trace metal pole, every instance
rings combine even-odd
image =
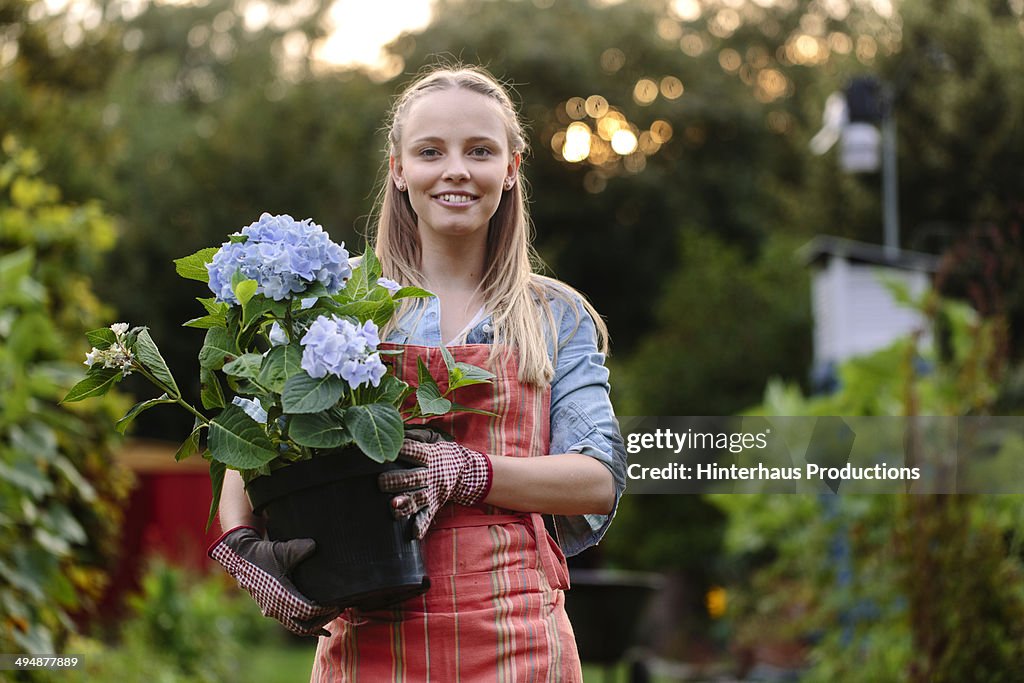
[[[887,84],[883,86],[882,119],[882,186],[884,241],[884,249],[886,257],[894,259],[899,256],[899,242],[900,229],[899,222],[898,171],[897,166],[897,135],[893,104],[894,96],[891,86]]]

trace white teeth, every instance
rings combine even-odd
[[[467,203],[472,201],[473,197],[467,195],[457,194],[442,194],[437,197],[442,201],[450,203]]]

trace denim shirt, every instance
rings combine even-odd
[[[550,399],[550,454],[581,453],[601,461],[614,476],[615,504],[610,515],[593,515],[553,516],[558,543],[567,556],[575,555],[598,542],[608,529],[625,487],[626,453],[618,424],[609,397],[609,373],[604,364],[605,356],[597,350],[596,326],[579,299],[574,300],[575,312],[558,298],[551,302],[555,321],[559,323],[558,348]],[[423,300],[400,320],[387,342],[439,347],[442,342],[440,328],[440,302],[435,296]],[[454,340],[454,344],[488,344],[494,341],[490,315],[482,317]],[[549,358],[555,350],[549,343]]]

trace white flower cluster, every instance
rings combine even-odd
[[[99,362],[104,368],[120,370],[124,376],[130,376],[135,359],[131,351],[126,345],[124,337],[130,327],[127,323],[115,323],[109,327],[115,333],[116,342],[106,349],[99,349],[94,347],[86,355],[85,365],[91,367]]]

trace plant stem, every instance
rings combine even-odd
[[[295,340],[295,332],[293,324],[292,312],[290,302],[289,305],[285,307],[285,319],[284,321],[287,329],[288,341],[290,343]]]
[[[154,376],[147,371],[141,364],[136,364],[137,371],[148,380],[162,390],[178,404],[191,413],[205,425],[209,424],[210,420],[182,398],[177,392],[175,392],[161,382]]]

